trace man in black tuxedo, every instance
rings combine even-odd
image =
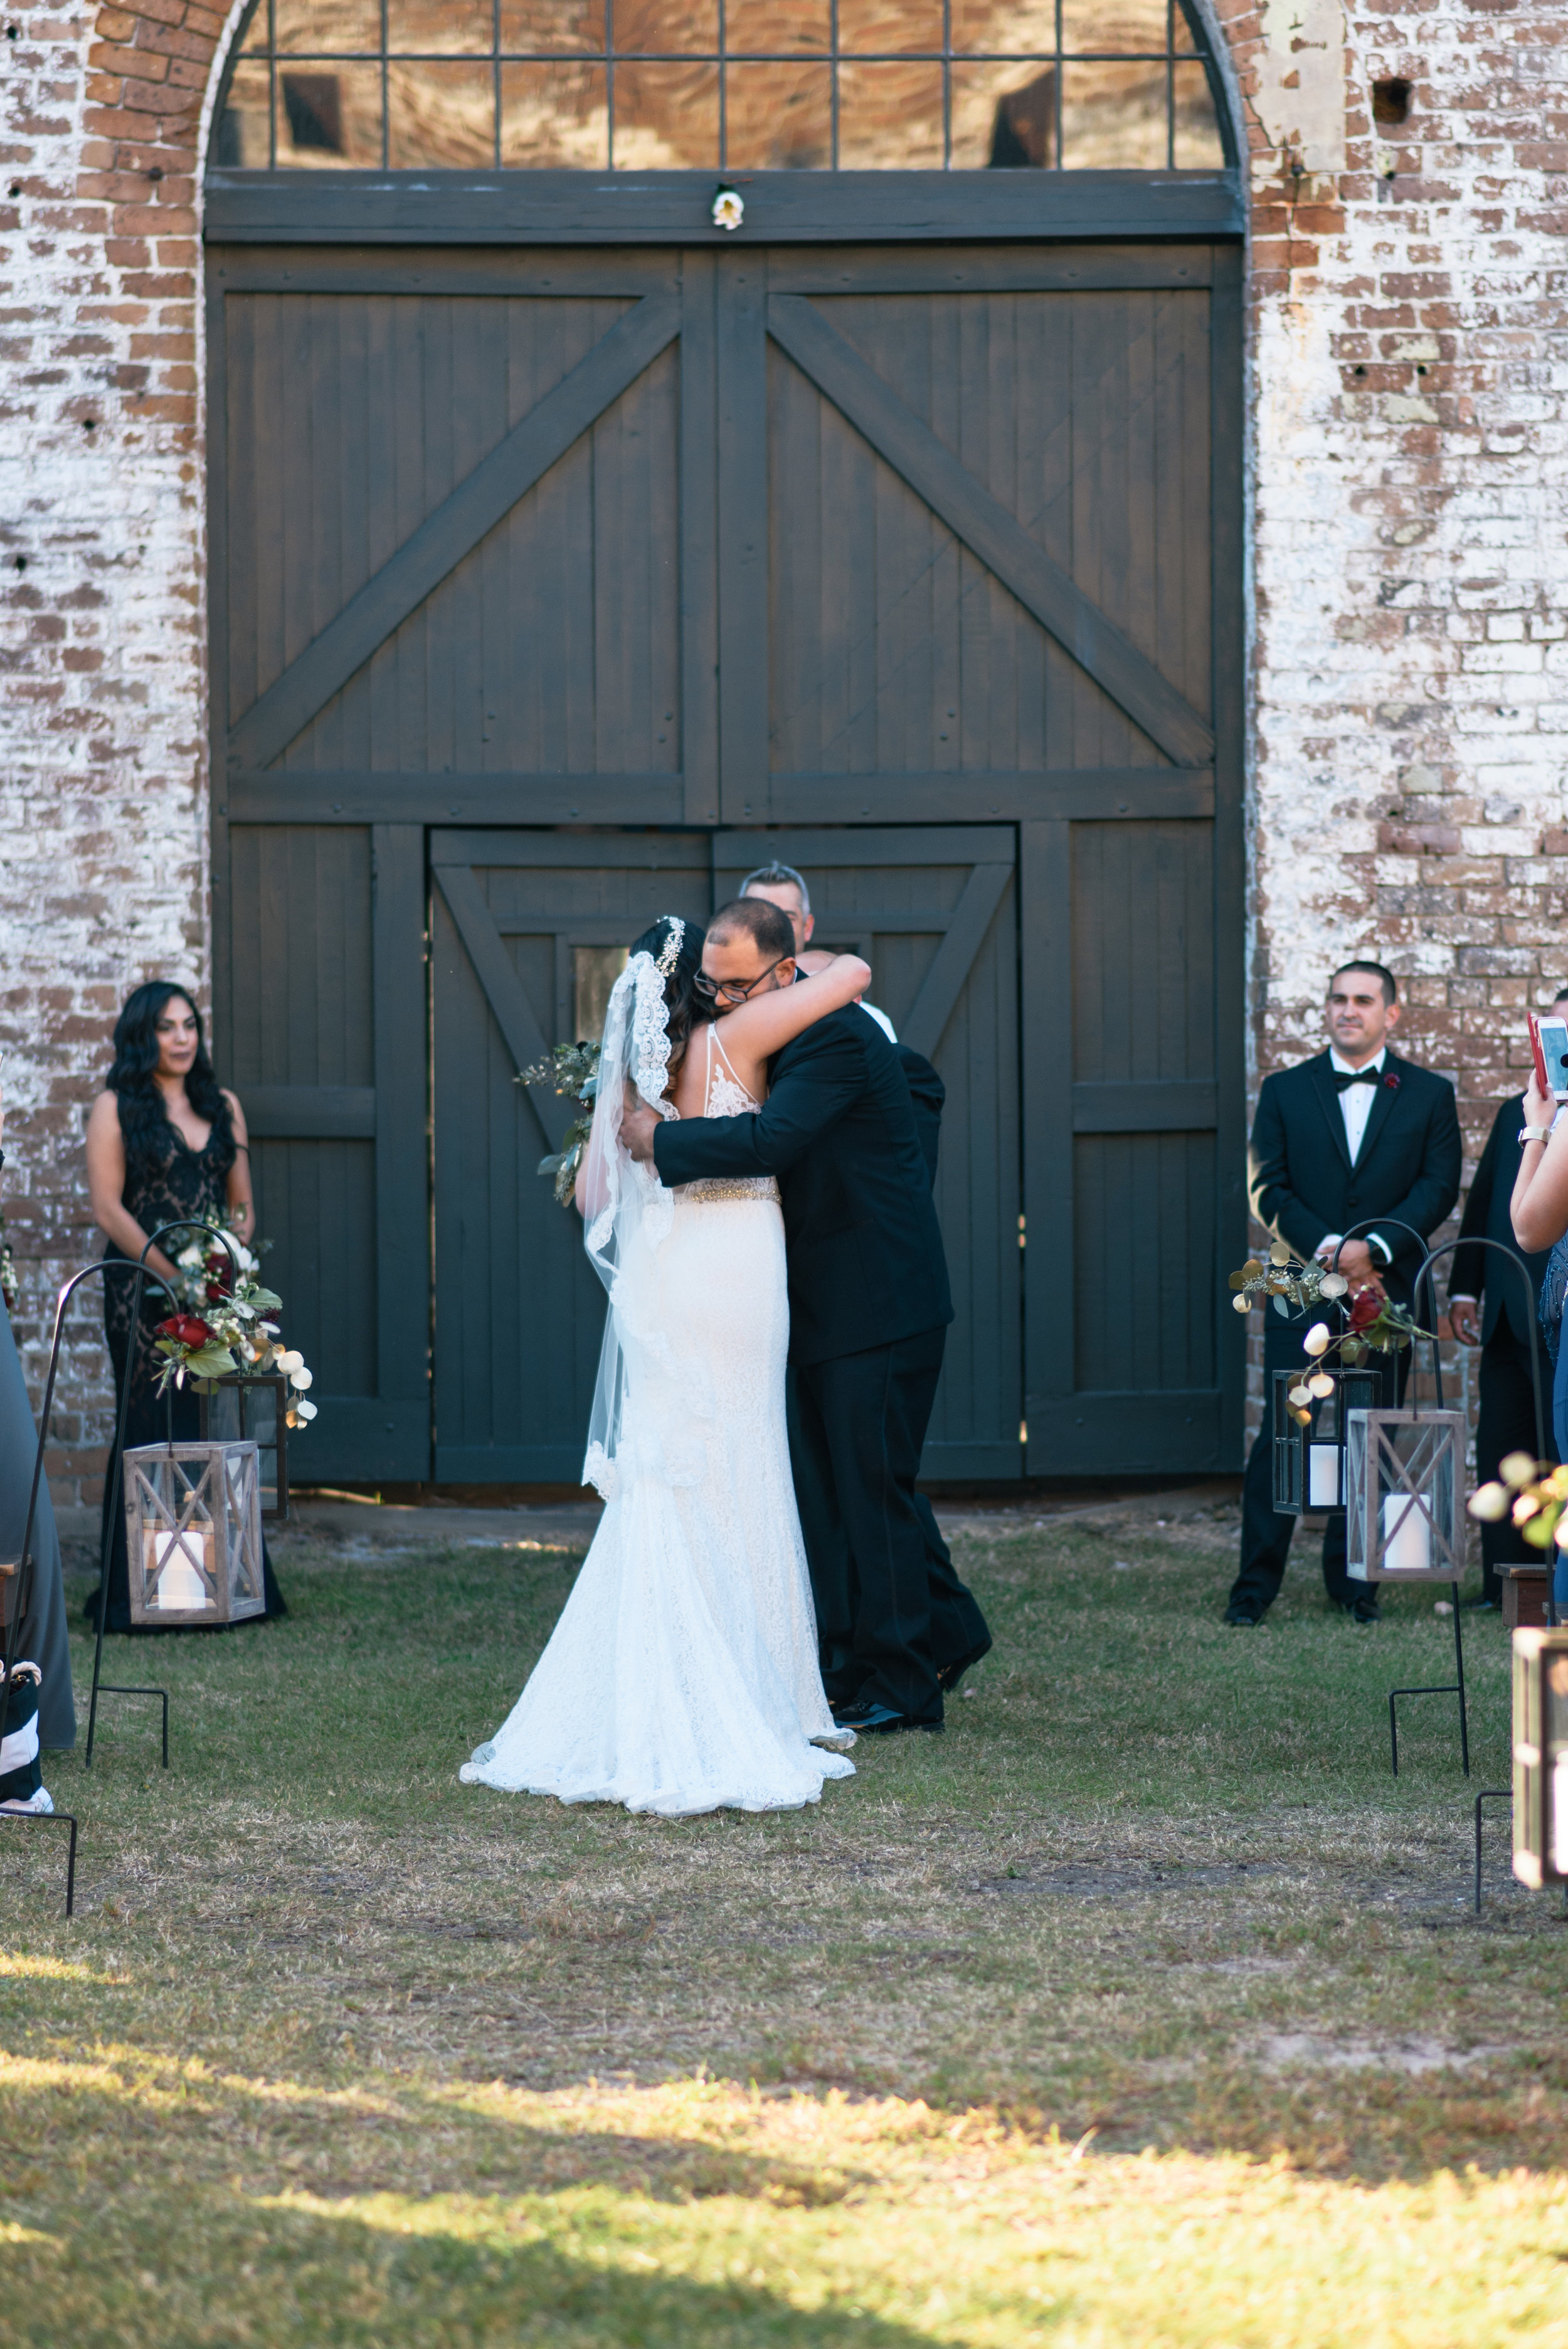
[[[847,1588],[833,1571],[815,1588],[827,1691],[837,1721],[862,1734],[943,1726],[943,1681],[954,1685],[962,1661],[939,1656],[934,1634],[968,1612],[982,1647],[990,1643],[977,1607],[948,1566],[954,1589],[934,1610],[925,1535],[914,1485],[953,1311],[929,1167],[908,1080],[893,1046],[856,1005],[817,1021],[771,1061],[768,1102],[755,1116],[662,1122],[649,1110],[629,1112],[622,1130],[630,1150],[673,1185],[707,1176],[776,1174],[780,1184],[788,1254],[790,1340],[802,1423],[843,1544],[817,1544],[820,1556],[847,1556]],[[704,943],[703,969],[715,987],[747,993],[793,981],[790,931],[778,909],[748,898],[716,913]]]
[[[1449,1319],[1455,1337],[1468,1346],[1480,1345],[1476,1462],[1478,1485],[1496,1478],[1501,1458],[1516,1450],[1536,1456],[1539,1447],[1531,1360],[1533,1351],[1540,1372],[1547,1457],[1553,1457],[1552,1400],[1553,1370],[1543,1350],[1535,1306],[1550,1251],[1530,1254],[1520,1249],[1513,1237],[1510,1204],[1519,1163],[1519,1141],[1523,1121],[1523,1095],[1516,1093],[1500,1104],[1469,1195],[1460,1227],[1460,1242],[1481,1237],[1501,1243],[1527,1268],[1532,1302],[1527,1311],[1522,1280],[1492,1248],[1460,1247],[1451,1259]],[[1466,1604],[1497,1606],[1501,1599],[1500,1569],[1514,1564],[1540,1564],[1541,1553],[1524,1541],[1522,1530],[1508,1518],[1481,1526],[1483,1582],[1480,1599]],[[1568,1000],[1566,988],[1554,998],[1554,1009]]]
[[[836,1508],[825,1430],[809,1402],[802,1403],[799,1377],[791,1365],[786,1392],[792,1474],[809,1557],[821,1648],[821,1667],[827,1689],[853,1684],[852,1640],[854,1577],[846,1529]],[[978,1605],[958,1577],[928,1497],[916,1488],[913,1499],[924,1535],[934,1654],[943,1692],[952,1694],[967,1671],[988,1652],[992,1642]],[[800,977],[827,967],[833,955],[811,947],[815,924],[807,881],[799,871],[776,860],[751,872],[740,885],[738,897],[759,897],[778,907],[790,924]],[[888,1015],[862,998],[860,1009],[883,1030],[894,1048],[909,1085],[918,1133],[933,1188],[936,1178],[944,1086],[932,1062],[899,1040]]]
[[[1364,1227],[1339,1248],[1338,1265],[1356,1289],[1379,1281],[1390,1296],[1408,1303],[1424,1250],[1401,1224],[1428,1237],[1451,1211],[1459,1188],[1462,1147],[1452,1085],[1393,1053],[1387,1043],[1399,1019],[1396,980],[1380,964],[1357,960],[1334,974],[1327,999],[1330,1050],[1264,1081],[1249,1154],[1249,1198],[1254,1216],[1303,1258],[1329,1258],[1346,1232]],[[1295,1519],[1274,1510],[1272,1496],[1272,1373],[1277,1369],[1305,1369],[1301,1338],[1317,1312],[1278,1315],[1265,1315],[1264,1422],[1249,1459],[1243,1487],[1241,1569],[1231,1591],[1225,1621],[1255,1626],[1280,1588]],[[1351,1582],[1345,1572],[1345,1520],[1330,1516],[1324,1541],[1323,1573],[1329,1599],[1363,1624],[1377,1620],[1379,1611],[1372,1587]],[[1382,1362],[1385,1402],[1401,1398],[1410,1359],[1407,1350]]]

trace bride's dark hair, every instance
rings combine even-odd
[[[105,1083],[115,1093],[128,1170],[163,1165],[172,1128],[155,1077],[160,1056],[157,1024],[169,1001],[177,998],[189,1005],[196,1019],[198,1048],[184,1087],[191,1105],[213,1129],[213,1163],[219,1174],[226,1171],[236,1156],[228,1107],[208,1056],[200,1010],[190,993],[179,984],[153,980],[136,988],[125,1002],[113,1033],[114,1058]]]
[[[688,919],[684,922],[676,959],[665,980],[665,996],[668,1012],[667,1030],[671,1047],[669,1067],[671,1077],[683,1061],[693,1026],[711,1017],[711,1009],[695,993],[693,981],[700,968],[705,931]],[[634,941],[629,954],[648,953],[657,963],[681,917],[664,916]]]

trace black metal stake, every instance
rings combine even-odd
[[[1400,1687],[1390,1691],[1388,1699],[1392,1767],[1393,1775],[1397,1778],[1398,1774],[1396,1699],[1404,1695],[1434,1693],[1457,1695],[1459,1703],[1463,1775],[1470,1775],[1467,1708],[1463,1665],[1461,1617],[1459,1603],[1460,1585],[1456,1582],[1451,1585],[1456,1651],[1456,1683],[1434,1684],[1417,1687]]]
[[[36,1825],[67,1825],[70,1831],[69,1835],[65,1915],[67,1921],[73,1917],[77,1833],[77,1821],[75,1815],[56,1811],[46,1813],[34,1813],[0,1809],[0,1819]]]
[[[1474,1845],[1475,1848],[1474,1904],[1476,1915],[1480,1913],[1482,1902],[1482,1806],[1490,1801],[1507,1801],[1511,1807],[1512,1789],[1483,1790],[1476,1795],[1474,1808]]]

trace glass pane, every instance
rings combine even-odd
[[[491,0],[387,0],[387,47],[390,54],[438,52],[489,55],[493,48],[494,19]]]
[[[212,160],[218,168],[269,169],[270,71],[267,66],[241,63],[236,68],[214,133]]]
[[[887,53],[920,52],[941,54],[944,44],[944,11],[941,0],[839,0],[839,40],[841,54],[877,52]]]
[[[573,946],[573,1038],[581,1042],[602,1039],[610,995],[617,978],[627,965],[629,949],[624,946]]]
[[[275,0],[276,48],[279,54],[356,53],[379,55],[381,41],[379,0]]]
[[[500,0],[500,32],[501,50],[554,54],[603,53],[605,36],[603,0]]]
[[[830,0],[727,0],[726,10],[726,47],[730,55],[814,52],[827,54],[830,47]]]
[[[726,67],[726,162],[727,168],[785,170],[829,169],[831,164],[831,69],[830,66],[770,63]]]
[[[1062,43],[1063,52],[1164,53],[1167,46],[1167,0],[1062,0]]]
[[[608,161],[608,119],[603,67],[583,64],[501,66],[500,162],[508,168],[605,169]]]
[[[1167,104],[1165,67],[1157,64],[1070,64],[1063,67],[1062,163],[1068,169],[1160,169],[1167,164]]]
[[[279,72],[275,129],[277,167],[305,169],[380,169],[382,160],[380,66],[373,63],[327,65],[301,61],[299,67]]]
[[[616,56],[638,53],[716,55],[718,47],[718,0],[616,0],[613,14],[613,36]]]
[[[841,169],[941,169],[944,160],[943,115],[943,69],[939,63],[845,65],[840,68],[840,162]]]
[[[388,168],[493,168],[495,158],[495,108],[492,69],[485,64],[392,64],[388,69]]]
[[[954,65],[952,89],[952,164],[954,169],[1005,168],[1048,168],[1054,164],[1056,134],[1056,68],[1012,64]]]
[[[616,65],[614,97],[614,163],[617,170],[662,170],[718,166],[718,67],[696,63]]]
[[[238,46],[238,53],[242,56],[256,53],[265,54],[268,50],[270,35],[267,0],[260,0],[251,17]]]
[[[1020,0],[1020,5],[1010,5],[1010,0],[951,0],[952,45],[955,53],[995,52],[1018,57],[1052,57],[1057,46],[1055,0]]]
[[[1202,64],[1178,64],[1174,69],[1175,94],[1174,113],[1174,163],[1180,169],[1224,168],[1224,152],[1206,71]]]
[[[1196,36],[1184,11],[1180,0],[1171,0],[1172,48],[1179,54],[1195,54],[1199,47]]]

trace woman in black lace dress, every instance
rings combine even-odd
[[[105,1258],[139,1260],[150,1235],[164,1225],[218,1213],[237,1239],[251,1239],[253,1216],[246,1129],[238,1098],[218,1086],[204,1044],[200,1013],[183,990],[158,980],[132,992],[115,1028],[113,1065],[89,1115],[87,1136],[88,1185],[95,1219],[106,1235]],[[169,1402],[155,1393],[161,1360],[152,1344],[156,1326],[174,1310],[162,1288],[145,1288],[137,1342],[132,1346],[130,1275],[105,1278],[104,1324],[119,1395],[130,1376],[125,1441],[129,1448],[161,1440],[169,1431]],[[131,1630],[122,1495],[117,1491],[112,1454],[106,1469],[104,1511],[114,1510],[106,1629]],[[198,1401],[188,1387],[172,1390],[172,1433],[176,1441],[200,1436]],[[285,1608],[263,1548],[266,1615],[282,1614]],[[153,1248],[148,1264],[173,1283],[176,1269],[161,1248]],[[175,1254],[196,1234],[171,1235]],[[97,1592],[87,1604],[89,1619],[97,1619]]]

